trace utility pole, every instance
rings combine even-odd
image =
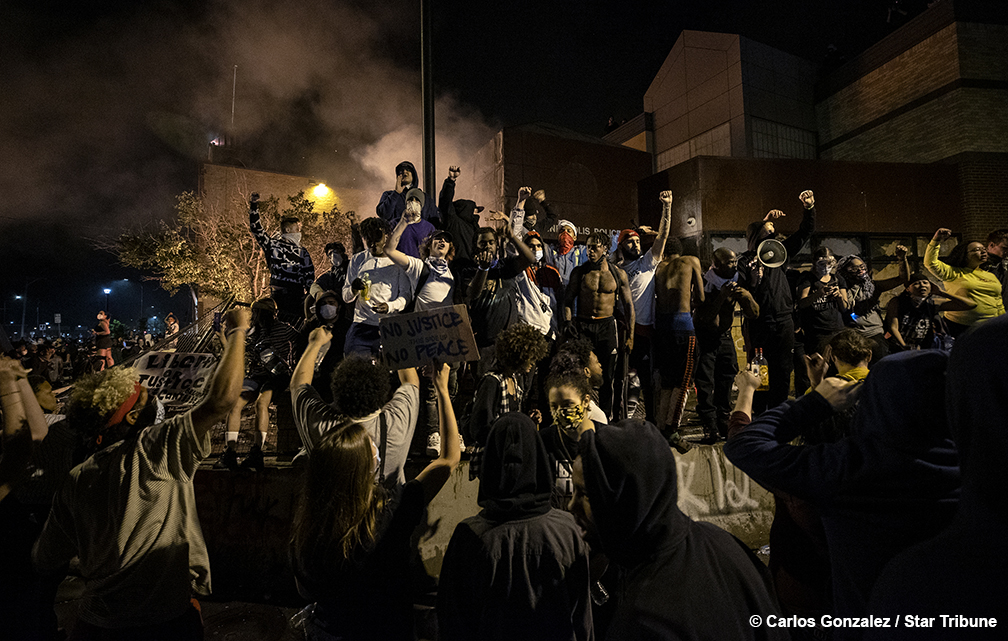
[[[21,339],[23,339],[25,335],[25,321],[28,286],[43,279],[41,278],[37,278],[26,282],[22,299],[22,312],[20,332]]]
[[[434,95],[432,77],[432,58],[431,47],[432,33],[431,8],[432,0],[421,0],[421,25],[422,97],[423,141],[423,161],[424,189],[428,198],[435,198],[436,190],[435,137],[435,122]]]

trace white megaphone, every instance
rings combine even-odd
[[[760,263],[768,268],[774,268],[782,266],[787,260],[787,251],[783,244],[776,240],[772,239],[766,239],[760,243],[757,249],[757,257]]]

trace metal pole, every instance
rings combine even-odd
[[[231,121],[231,132],[233,135],[234,127],[235,100],[236,92],[236,81],[237,65],[234,65],[233,74],[233,93],[232,98]]]
[[[423,138],[423,161],[424,189],[428,198],[434,198],[436,191],[435,140],[435,121],[434,98],[432,75],[432,60],[431,47],[432,33],[431,18],[432,12],[431,8],[432,0],[421,0],[421,21],[422,25],[421,38],[422,84]]]
[[[23,340],[25,335],[25,323],[26,309],[27,295],[28,285],[31,283],[26,283],[24,290],[24,293],[22,297],[22,312],[20,334],[21,339]]]

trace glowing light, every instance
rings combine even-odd
[[[313,192],[314,196],[318,198],[323,198],[329,195],[331,191],[323,182],[314,187]]]
[[[106,288],[103,290],[106,295],[110,294],[111,290],[111,289]]]

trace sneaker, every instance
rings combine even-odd
[[[265,469],[264,460],[264,455],[261,446],[253,446],[239,467],[244,470],[248,470],[250,469],[261,473]]]
[[[669,444],[677,450],[680,454],[684,454],[692,449],[692,443],[688,441],[675,431],[669,439]]]
[[[212,469],[227,469],[233,471],[237,471],[239,467],[237,455],[233,447],[229,445],[214,464]]]
[[[440,436],[440,432],[433,432],[428,434],[425,452],[428,457],[436,458],[440,456],[441,447]]]

